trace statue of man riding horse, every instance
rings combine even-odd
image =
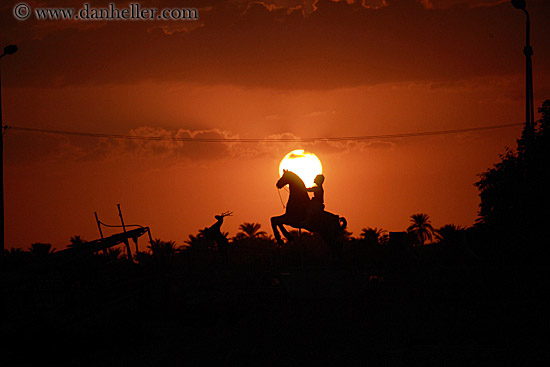
[[[285,214],[271,218],[271,223],[275,238],[280,246],[284,245],[279,229],[288,241],[293,241],[292,235],[285,229],[284,225],[288,225],[295,228],[302,228],[315,233],[319,233],[334,255],[340,250],[341,246],[339,238],[348,224],[345,218],[331,213],[324,210],[323,197],[324,193],[322,185],[324,181],[324,176],[318,175],[315,179],[316,186],[308,189],[300,177],[291,171],[284,170],[283,174],[276,184],[277,188],[280,189],[289,184],[289,196]],[[308,191],[314,194],[313,198],[310,201]]]

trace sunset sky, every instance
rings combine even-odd
[[[525,57],[522,52],[525,41],[525,15],[506,0],[348,0],[212,1],[208,0],[140,1],[143,8],[198,8],[199,20],[121,21],[15,20],[12,7],[20,1],[9,1],[0,4],[0,47],[17,43],[19,52],[1,59],[3,123],[9,126],[124,135],[237,139],[255,139],[369,136],[479,127],[524,122]],[[119,224],[116,204],[120,202],[126,223],[151,226],[152,236],[182,244],[190,235],[215,222],[214,215],[229,210],[234,212],[221,228],[234,236],[242,222],[258,222],[270,234],[269,217],[284,213],[275,184],[281,159],[294,148],[314,152],[324,164],[326,210],[346,217],[354,236],[367,226],[394,231],[405,230],[413,213],[428,213],[435,228],[449,223],[472,226],[478,213],[477,175],[496,163],[506,147],[514,147],[522,129],[518,127],[440,136],[304,143],[258,142],[186,142],[125,140],[40,134],[9,129],[4,137],[6,248],[29,247],[32,242],[46,242],[61,250],[75,234],[91,240],[99,237],[93,211],[105,222]],[[535,110],[550,94],[550,0],[526,0],[531,17]],[[81,7],[85,1],[25,1],[32,7]],[[94,7],[106,6],[107,2],[87,1]],[[130,2],[114,2],[120,8],[128,7]]]

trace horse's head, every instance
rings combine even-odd
[[[287,170],[283,170],[283,174],[276,184],[277,188],[280,189],[284,187],[285,185],[298,182],[302,180],[296,174],[291,171]]]
[[[291,171],[283,170],[283,174],[276,184],[277,188],[280,189],[289,184],[289,195],[286,207],[286,211],[285,215],[290,215],[297,220],[303,220],[306,215],[306,211],[309,205],[310,201],[305,185],[300,177]]]

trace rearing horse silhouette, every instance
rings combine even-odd
[[[305,223],[307,216],[307,211],[310,204],[309,196],[305,185],[301,178],[291,171],[284,170],[281,178],[277,181],[276,185],[279,190],[288,184],[290,193],[286,207],[285,214],[271,218],[271,223],[276,240],[279,245],[283,245],[284,243],[279,232],[279,229],[289,242],[293,240],[292,235],[285,229],[284,225],[288,225],[296,228],[303,228],[311,232],[319,233],[332,252],[333,256],[337,255],[341,246],[338,239],[347,225],[346,218],[324,211],[318,213],[312,217],[310,223]]]

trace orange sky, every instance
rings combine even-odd
[[[4,125],[102,133],[189,137],[260,138],[285,136],[328,137],[389,134],[450,129],[523,122],[524,116],[524,15],[506,1],[486,0],[291,1],[194,1],[141,1],[142,7],[197,7],[201,18],[196,21],[125,21],[95,22],[15,20],[11,12],[15,1],[0,4],[0,46],[16,42],[20,52],[2,59]],[[495,163],[506,146],[513,147],[522,127],[513,128],[455,135],[372,141],[304,144],[262,143],[204,143],[140,142],[44,135],[10,131],[4,136],[6,247],[27,247],[34,242],[51,242],[58,250],[65,247],[71,236],[79,234],[90,240],[99,237],[92,212],[97,211],[103,222],[118,223],[116,203],[122,206],[126,222],[151,226],[153,236],[183,244],[188,235],[214,223],[213,215],[230,209],[235,215],[226,219],[223,229],[234,236],[241,222],[259,222],[268,232],[269,217],[284,212],[275,188],[279,162],[289,151],[301,148],[314,152],[324,164],[326,210],[345,216],[355,236],[366,226],[402,231],[408,226],[410,214],[428,212],[435,227],[450,223],[469,227],[476,219],[479,200],[474,185],[477,175]],[[532,26],[535,107],[550,96],[550,24],[550,1],[528,0]],[[27,1],[32,6],[81,6],[73,1]],[[121,8],[129,2],[116,2]]]

